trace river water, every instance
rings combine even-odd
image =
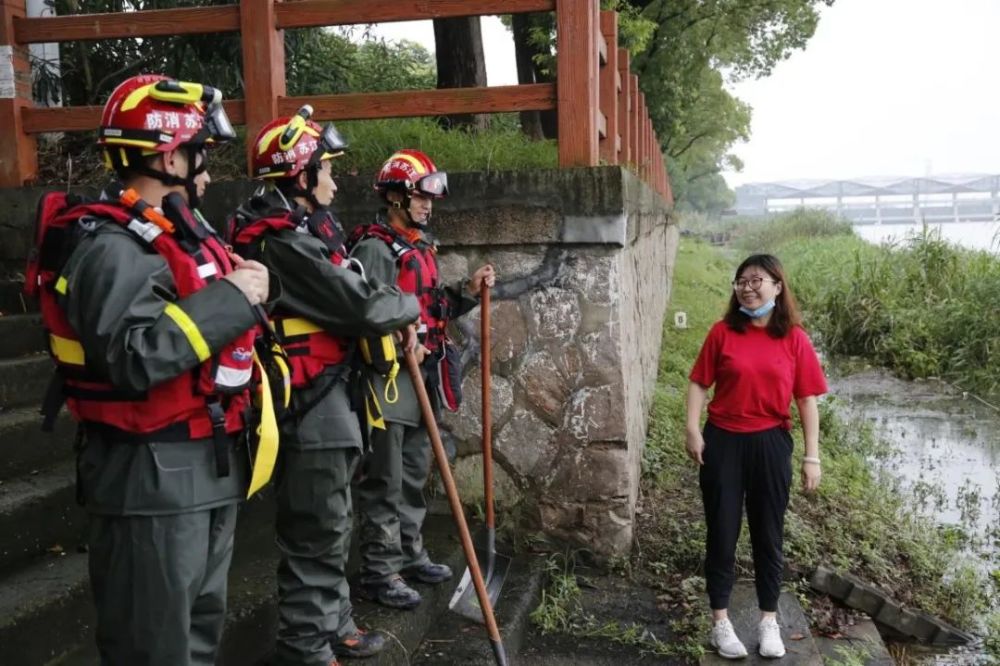
[[[928,228],[940,230],[941,238],[968,249],[994,251],[1000,250],[1000,222],[952,222],[929,224]],[[922,225],[914,223],[907,224],[883,224],[853,225],[854,232],[864,240],[878,244],[891,240],[901,241],[910,236],[921,233]]]
[[[967,394],[934,380],[913,382],[900,380],[883,371],[869,370],[831,379],[831,394],[837,398],[843,415],[853,420],[866,420],[873,424],[876,435],[890,445],[892,453],[872,461],[897,479],[904,492],[909,492],[920,511],[944,525],[952,526],[966,534],[965,551],[986,574],[1000,567],[1000,411]],[[982,654],[959,651],[948,654],[928,656],[927,661],[944,664],[969,664],[986,663]]]

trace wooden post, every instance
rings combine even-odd
[[[250,160],[255,136],[264,125],[278,116],[278,98],[286,95],[284,43],[284,32],[276,28],[276,16],[275,5],[281,0],[244,0],[239,2],[245,100],[245,120],[247,141],[248,169],[250,174]]]
[[[647,121],[648,117],[646,109],[644,92],[638,92],[638,120],[639,134],[638,141],[639,147],[638,170],[639,176],[644,182],[648,180],[648,171],[647,173],[648,160]]]
[[[639,151],[639,124],[638,120],[639,116],[638,77],[634,74],[630,74],[628,82],[629,88],[630,105],[629,122],[629,160],[635,173],[639,174],[639,162],[640,158]]]
[[[595,7],[597,0],[557,0],[556,7],[557,31],[557,79],[559,151],[559,166],[595,166],[598,161],[598,132],[597,123],[598,101],[598,66],[597,27],[595,20]]]
[[[22,109],[33,106],[31,90],[31,72],[27,46],[16,44],[14,32],[14,19],[26,17],[26,0],[0,0],[0,187],[19,187],[33,180],[37,172],[37,143],[35,137],[24,132]]]
[[[607,62],[600,70],[600,110],[606,118],[606,137],[600,141],[599,151],[601,160],[608,164],[618,164],[618,111],[619,107],[618,98],[618,56],[619,50],[617,46],[617,13],[613,11],[601,11],[600,16],[600,24],[601,32],[607,44]]]
[[[618,48],[618,59],[620,92],[618,96],[618,130],[620,138],[620,146],[619,163],[626,164],[630,163],[630,150],[629,117],[631,110],[631,101],[629,81],[630,69],[629,54],[625,48]]]

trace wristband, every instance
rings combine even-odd
[[[821,461],[819,457],[803,456],[803,463],[812,463],[817,465],[821,465]]]

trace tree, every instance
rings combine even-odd
[[[834,4],[832,0],[626,0],[655,27],[644,49],[634,58],[633,71],[638,74],[653,123],[660,137],[664,153],[676,167],[671,174],[675,188],[682,193],[706,191],[697,181],[703,179],[718,182],[721,169],[743,166],[729,151],[736,141],[749,139],[751,108],[726,90],[725,82],[768,76],[775,65],[806,45],[818,25],[820,6]]]
[[[476,16],[433,20],[437,69],[437,88],[483,87],[487,86],[487,79],[482,40],[480,18]],[[448,126],[472,127],[478,129],[486,129],[489,125],[489,116],[485,114],[447,116],[442,119]]]
[[[736,141],[749,139],[751,108],[727,91],[726,83],[769,75],[775,65],[806,45],[818,25],[820,7],[833,5],[834,0],[602,0],[602,8],[619,11],[619,45],[628,49],[632,55],[632,72],[637,74],[655,130],[659,136],[677,198],[695,197],[700,205],[723,200],[707,193],[717,191],[723,168],[741,168],[741,162],[729,151]],[[510,22],[518,55],[519,83],[550,80],[555,67],[554,44],[555,22],[550,15],[515,16]],[[530,118],[523,125],[526,132],[537,136],[537,122]]]

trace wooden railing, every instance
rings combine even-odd
[[[19,186],[34,180],[37,170],[37,133],[96,129],[100,122],[101,106],[39,108],[33,104],[27,44],[39,43],[230,32],[241,32],[245,99],[228,100],[225,107],[234,124],[246,124],[249,137],[275,116],[294,113],[304,102],[313,105],[317,120],[349,120],[398,117],[557,110],[560,166],[593,166],[600,163],[628,165],[664,198],[672,202],[669,178],[636,76],[630,73],[628,52],[617,47],[617,15],[599,9],[598,0],[277,0],[246,0],[230,5],[34,18],[26,17],[25,0],[0,0],[0,187]],[[285,93],[284,29],[454,17],[555,11],[557,22],[557,82],[526,85],[289,97]]]

